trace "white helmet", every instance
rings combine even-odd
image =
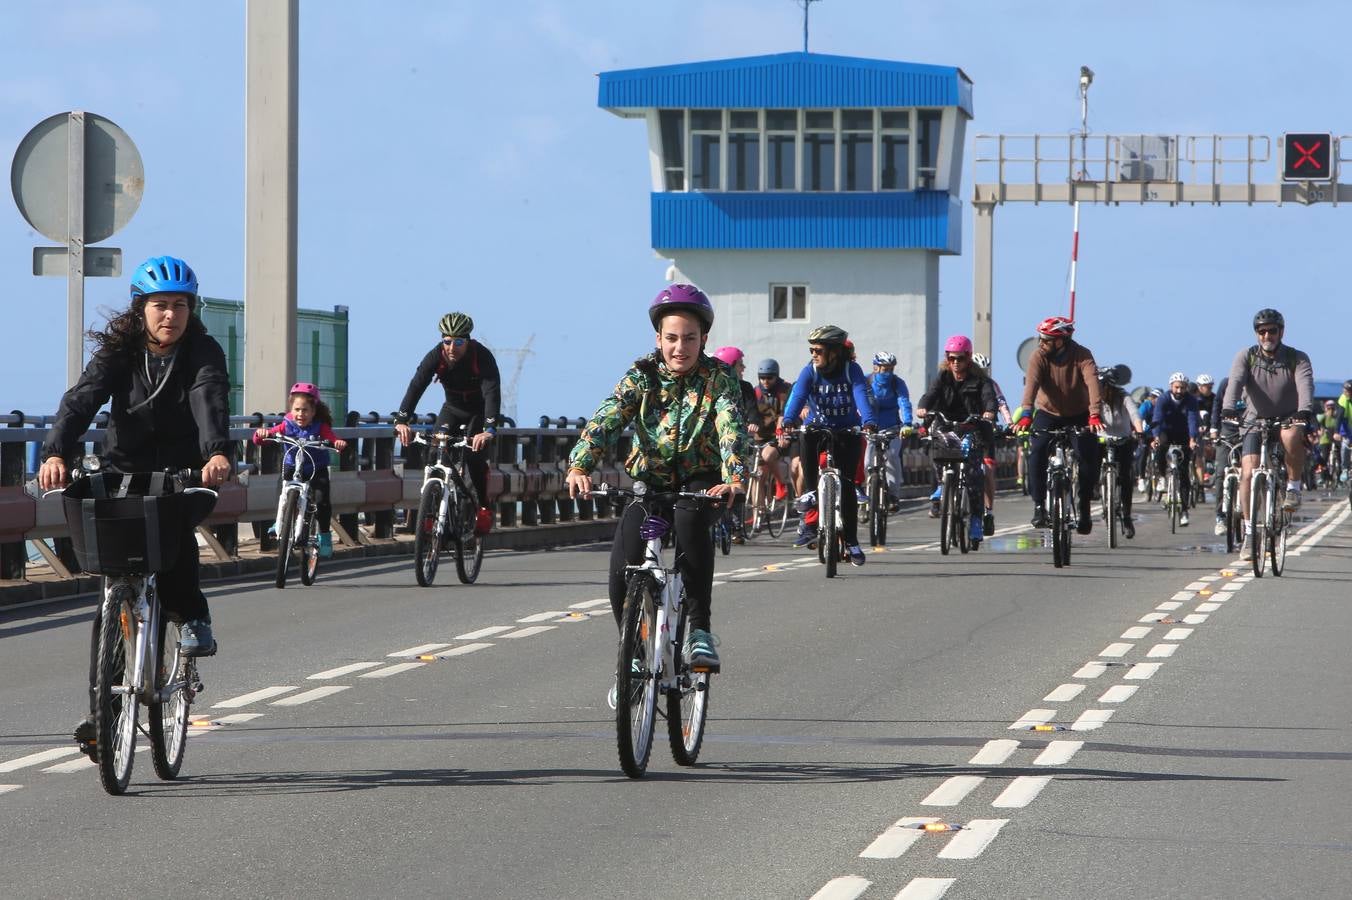
[[[983,369],[988,369],[991,363],[990,358],[984,354],[977,353],[972,356],[972,363],[976,366]]]
[[[1184,383],[1185,385],[1189,383],[1189,379],[1184,372],[1175,372],[1169,376],[1169,382],[1172,386],[1173,383],[1180,382]]]
[[[1214,383],[1213,378],[1208,374],[1204,373],[1198,375],[1195,380],[1195,382],[1199,387],[1202,386],[1212,385]]]

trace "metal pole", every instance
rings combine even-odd
[[[982,353],[993,358],[993,217],[996,203],[973,203],[975,222],[975,239],[973,285],[973,343],[975,352]]]
[[[74,386],[81,376],[83,368],[84,302],[84,231],[85,181],[85,113],[81,110],[73,110],[68,115],[68,161],[67,184],[68,212],[67,216],[68,234],[68,322],[67,373],[68,387]]]
[[[1087,93],[1093,78],[1093,72],[1086,66],[1082,66],[1079,80],[1081,99],[1081,129],[1080,133],[1081,153],[1081,166],[1076,181],[1081,182],[1088,181],[1087,162]],[[1076,283],[1079,235],[1080,209],[1079,193],[1075,184],[1071,184],[1073,204],[1073,237],[1070,273],[1069,319],[1074,323],[1076,312]]]

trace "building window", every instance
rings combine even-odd
[[[919,110],[918,115],[917,133],[918,137],[917,187],[923,189],[933,189],[937,174],[942,110]]]
[[[685,110],[660,110],[659,115],[664,173],[664,186],[666,191],[684,191],[684,174]]]
[[[803,182],[803,191],[835,191],[836,134],[835,125],[835,112],[831,110],[810,110],[805,112]]]
[[[807,285],[771,285],[770,300],[770,321],[807,320]]]
[[[777,191],[791,191],[797,188],[796,170],[797,165],[798,111],[794,109],[772,109],[765,112],[767,155],[767,169],[766,190]]]
[[[874,110],[870,109],[856,110],[841,110],[842,190],[847,191],[873,191]]]
[[[883,110],[880,116],[880,189],[885,190],[909,190],[910,184],[910,110]]]
[[[690,184],[692,189],[715,191],[721,190],[720,168],[721,158],[722,110],[690,110],[691,150]]]
[[[760,191],[760,116],[758,111],[733,110],[729,112],[728,157],[728,180],[727,189],[731,191]]]

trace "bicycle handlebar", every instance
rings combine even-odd
[[[725,501],[725,497],[710,494],[706,491],[691,492],[685,491],[651,491],[641,482],[636,482],[643,489],[637,490],[633,488],[613,487],[604,483],[590,491],[591,495],[611,498],[654,499],[664,502],[679,499],[692,499],[709,502],[720,503]]]
[[[466,435],[462,434],[456,443],[448,443],[454,436],[446,432],[437,432],[433,434],[432,440],[428,440],[423,433],[419,432],[413,436],[411,443],[435,447],[443,444],[450,448],[458,448],[473,449]]]

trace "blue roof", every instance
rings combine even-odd
[[[598,106],[615,112],[651,108],[692,108],[931,107],[956,106],[973,115],[971,82],[960,68],[799,52],[604,72],[600,74]]]

